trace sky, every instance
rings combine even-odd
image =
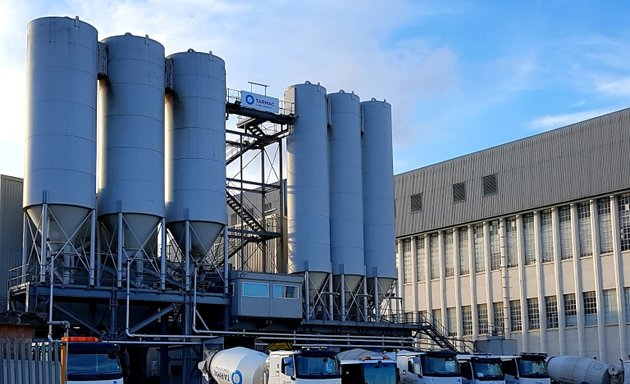
[[[394,158],[394,173],[400,173],[547,131],[630,106],[630,31],[628,27],[629,1],[551,0],[507,1],[473,0],[259,0],[0,0],[0,83],[0,173],[22,177],[26,119],[25,64],[28,21],[43,16],[76,16],[98,29],[100,39],[129,32],[157,40],[165,46],[167,55],[187,50],[209,51],[225,60],[228,88],[249,90],[248,81],[268,84],[267,94],[281,99],[286,86],[307,81],[321,83],[329,92],[354,91],[362,100],[385,99],[392,105]]]

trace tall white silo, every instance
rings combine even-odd
[[[394,208],[393,166],[391,106],[388,102],[372,100],[361,103],[364,133],[362,139],[364,223],[364,246],[366,270],[369,290],[374,293],[375,304],[378,305],[383,295],[388,292],[392,284],[397,278],[397,274],[395,262],[395,231]]]
[[[307,83],[290,86],[284,93],[285,102],[294,103],[296,119],[287,138],[287,210],[288,272],[293,273],[304,273],[308,276],[307,305],[315,304],[319,292],[324,288],[332,270],[330,252],[329,177],[327,146],[327,112],[326,91],[323,86]],[[311,315],[307,311],[307,318]]]
[[[167,97],[166,112],[166,141],[167,174],[166,185],[167,225],[182,250],[188,249],[191,255],[204,257],[227,222],[226,196],[225,129],[226,72],[224,60],[209,53],[201,53],[190,51],[171,55],[173,76],[172,91]],[[189,225],[187,244],[186,225]]]
[[[27,65],[27,129],[23,205],[26,213],[43,234],[44,248],[59,251],[74,242],[72,238],[94,210],[96,203],[96,100],[98,41],[96,28],[77,19],[62,17],[46,17],[32,20],[28,26]],[[45,271],[45,259],[41,259],[41,272]]]
[[[141,37],[125,34],[104,39],[107,51],[107,79],[100,82],[100,100],[103,104],[100,118],[98,216],[117,240],[118,248],[118,264],[122,263],[120,246],[123,246],[130,258],[135,257],[137,273],[141,275],[143,266],[142,261],[146,250],[154,246],[157,225],[165,217],[164,152],[164,117],[165,71],[164,47],[159,43],[146,37]]]
[[[331,259],[335,290],[339,293],[342,318],[346,319],[347,302],[358,302],[350,297],[355,295],[365,274],[363,226],[363,196],[362,173],[361,136],[361,111],[359,97],[353,93],[340,92],[328,95],[330,125],[329,130],[330,211],[330,225]]]

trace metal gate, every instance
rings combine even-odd
[[[47,342],[33,342],[29,339],[13,338],[0,338],[0,383],[7,384],[60,384],[61,373],[59,344]]]

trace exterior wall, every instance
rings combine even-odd
[[[396,176],[397,244],[405,319],[427,314],[437,315],[449,334],[468,340],[484,339],[492,333],[515,339],[519,351],[582,355],[612,362],[629,355],[630,347],[630,176],[627,171],[630,154],[630,109],[622,111]],[[453,184],[465,182],[465,200],[453,204]],[[484,197],[483,176],[495,175],[496,191]],[[439,240],[438,248],[430,246],[431,238]],[[453,238],[452,250],[446,243],[451,233]],[[448,273],[444,266],[454,264]],[[505,323],[499,324],[502,311]]]
[[[6,308],[7,304],[9,271],[21,264],[22,254],[22,240],[23,218],[22,204],[23,184],[22,179],[4,175],[0,175],[0,285],[0,312]]]

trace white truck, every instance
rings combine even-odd
[[[92,337],[62,337],[61,354],[61,362],[62,384],[124,384],[125,369],[121,363],[121,355],[119,347],[114,344],[101,342],[98,338]]]
[[[595,384],[630,384],[630,361],[620,362],[620,364],[608,364],[599,360],[577,356],[551,356],[547,362],[547,367],[549,375],[555,383],[564,384],[580,384],[584,383]]]
[[[396,353],[396,360],[400,377],[400,384],[439,384],[456,383],[461,384],[463,380],[456,357],[456,353],[449,351],[411,351],[401,350]]]
[[[502,367],[505,377],[505,384],[551,384],[551,380],[547,371],[547,355],[543,353],[522,353],[518,355],[501,356]]]
[[[340,361],[342,384],[397,384],[399,381],[397,366],[395,361],[385,354],[370,351],[362,349],[354,349],[346,351],[340,352],[337,356]]]
[[[505,383],[505,377],[502,368],[501,360],[499,357],[491,355],[463,354],[458,354],[457,359],[460,365],[460,370],[464,379],[462,384],[501,384]]]
[[[323,350],[273,351],[268,355],[262,352],[242,347],[236,347],[209,353],[206,358],[197,365],[207,383],[230,384],[305,384],[309,383],[336,384],[341,384],[339,365],[334,352]]]

